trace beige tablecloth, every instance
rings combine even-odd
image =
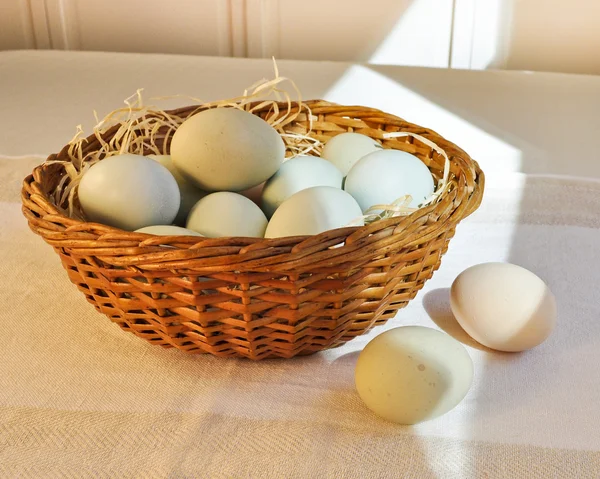
[[[595,478],[600,477],[600,320],[600,295],[598,291],[600,240],[600,181],[538,175],[490,169],[484,204],[476,214],[461,224],[440,269],[419,296],[389,324],[336,350],[292,360],[254,362],[188,355],[148,344],[122,331],[93,309],[70,282],[51,248],[29,231],[20,211],[19,194],[21,180],[42,158],[0,156],[0,323],[3,335],[0,357],[0,477],[239,478]],[[364,407],[353,388],[353,372],[357,354],[371,338],[390,327],[409,324],[441,328],[465,342],[475,365],[475,383],[464,401],[447,415],[414,427],[401,427],[379,420]],[[560,317],[555,332],[542,346],[523,354],[506,354],[483,351],[462,333],[449,312],[447,289],[457,274],[470,265],[486,261],[511,261],[531,269],[547,281],[557,297]],[[34,140],[19,147],[35,152]],[[0,139],[0,153],[11,145]],[[4,89],[1,99],[11,96]]]
[[[482,209],[462,224],[438,273],[411,305],[385,326],[336,350],[293,360],[255,362],[194,356],[153,346],[123,332],[93,309],[68,281],[53,250],[27,229],[17,197],[20,181],[39,159],[1,159],[0,174],[3,184],[0,207],[0,315],[4,340],[0,365],[0,477],[43,477],[370,478],[478,478],[483,477],[600,478],[600,374],[600,336],[598,278],[600,234],[600,182],[514,174],[491,180]],[[352,385],[355,359],[368,340],[386,328],[413,323],[443,329],[465,341],[476,366],[475,382],[467,398],[454,410],[441,418],[410,428],[380,421],[362,405]],[[463,335],[449,313],[446,288],[460,271],[473,263],[505,259],[531,268],[549,283],[558,298],[560,320],[554,334],[543,346],[524,354],[490,353],[479,349]]]

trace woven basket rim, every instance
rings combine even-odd
[[[264,269],[259,259],[288,253],[298,258],[315,253],[323,252],[323,245],[328,245],[332,260],[360,248],[365,238],[373,235],[392,236],[418,222],[430,225],[420,231],[418,237],[411,237],[409,243],[417,244],[442,229],[454,226],[477,209],[481,201],[484,184],[484,175],[477,162],[461,149],[431,130],[408,122],[398,117],[374,108],[348,105],[340,105],[322,100],[310,100],[305,102],[316,115],[333,115],[352,118],[359,115],[362,121],[376,121],[382,124],[400,126],[400,131],[407,131],[411,128],[424,136],[429,137],[447,152],[450,161],[466,175],[469,184],[457,185],[457,189],[467,189],[466,201],[462,201],[451,211],[449,224],[439,224],[435,220],[447,205],[439,202],[423,207],[408,215],[379,220],[363,226],[342,227],[315,235],[309,235],[279,238],[258,238],[236,237],[207,238],[195,236],[161,236],[127,231],[106,225],[69,217],[53,204],[45,190],[44,183],[56,164],[47,164],[65,154],[67,145],[58,153],[49,155],[46,162],[34,168],[33,172],[24,179],[22,191],[23,212],[33,231],[54,246],[69,245],[77,254],[78,246],[99,257],[108,248],[124,248],[123,256],[139,256],[138,260],[124,261],[130,265],[147,268],[152,264],[161,264],[166,267],[175,267],[187,258],[180,253],[194,250],[196,260],[201,260],[204,255],[198,253],[204,249],[222,249],[225,257],[236,251],[235,256],[243,262],[248,261],[255,266],[254,271]],[[225,265],[233,266],[227,270],[235,270],[236,261],[206,264],[206,270],[221,270]],[[200,105],[192,105],[169,110],[170,114],[183,115],[193,110],[197,111]],[[86,138],[87,143],[93,143],[96,138],[93,134]],[[289,267],[293,267],[293,261],[287,261]],[[329,247],[342,244],[337,249]],[[248,258],[243,261],[240,255]]]

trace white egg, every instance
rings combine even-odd
[[[174,222],[177,224],[185,224],[188,215],[191,209],[200,199],[208,194],[206,191],[201,190],[185,179],[181,173],[176,168],[173,163],[170,155],[148,155],[148,157],[157,161],[169,170],[177,182],[181,196],[181,201],[179,210]]]
[[[178,235],[189,236],[202,236],[200,233],[184,228],[178,226],[166,225],[154,225],[138,229],[134,232],[140,233],[144,233],[162,236],[174,236]]]
[[[359,355],[355,371],[355,381],[357,392],[367,407],[377,415],[387,420],[401,424],[414,424],[437,417],[448,412],[460,403],[469,391],[473,378],[473,363],[464,346],[446,334],[434,329],[418,326],[406,326],[389,330],[372,339]]]
[[[458,322],[469,335],[483,345],[500,351],[515,352],[530,349],[542,343],[551,333],[556,323],[557,311],[555,298],[545,282],[529,270],[513,264],[505,263],[484,263],[466,269],[453,282],[451,290],[451,308]]]
[[[340,134],[328,140],[325,144],[322,151],[321,157],[333,163],[341,172],[345,177],[351,168],[359,159],[368,154],[383,149],[380,143],[365,135],[350,132]]]
[[[359,160],[352,168],[346,177],[344,189],[354,197],[364,211],[377,204],[389,204],[406,195],[410,195],[413,199],[408,206],[416,208],[435,191],[433,178],[427,166],[415,156],[403,151],[395,150],[381,150],[369,154]]]
[[[249,199],[239,194],[230,192],[218,192],[207,195],[203,198],[193,207],[188,219],[186,227],[208,237],[263,237],[267,223],[267,219],[259,207]]]
[[[180,193],[176,181],[167,168],[147,157],[133,154],[124,154],[106,158],[91,166],[81,179],[78,189],[78,195],[83,211],[89,220],[132,231],[150,225],[171,224],[176,217],[180,204]]]
[[[359,205],[349,194],[338,188],[327,186],[317,186],[299,191],[283,202],[273,215],[267,227],[265,234],[265,238],[272,238],[292,236],[315,235],[333,229],[343,227],[363,215]]]
[[[184,176],[198,187],[207,191],[241,191],[255,186],[265,181],[279,169],[285,157],[285,145],[279,133],[265,121],[250,113],[233,108],[215,108],[198,113],[185,120],[173,135],[170,151],[175,166]]]
[[[262,207],[267,217],[271,217],[275,211],[287,198],[304,189],[316,186],[328,186],[341,188],[343,179],[342,173],[331,163],[321,158],[309,156],[298,156],[283,163],[281,167],[265,184],[262,195]]]

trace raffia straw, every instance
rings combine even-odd
[[[82,177],[89,168],[102,158],[125,153],[143,154],[149,150],[156,155],[166,154],[166,149],[160,150],[154,141],[161,128],[166,127],[166,137],[171,136],[184,120],[150,105],[144,105],[142,89],[138,89],[133,95],[124,100],[125,106],[110,112],[100,120],[94,110],[96,124],[92,130],[100,145],[99,149],[84,154],[85,139],[81,125],[77,126],[75,135],[68,144],[68,161],[48,161],[64,165],[66,174],[54,191],[53,198],[58,207],[68,204],[68,214],[72,217],[81,217],[75,206],[77,188]],[[199,104],[197,109],[229,107],[251,112],[271,105],[271,111],[264,120],[279,132],[291,157],[309,154],[317,150],[321,143],[310,136],[315,118],[308,105],[303,102],[300,90],[291,79],[281,76],[275,59],[273,59],[274,79],[262,79],[245,90],[241,96],[207,103],[198,98],[182,95],[155,97],[151,99],[158,101],[185,98]],[[378,220],[412,213],[416,208],[409,207],[411,196],[404,196],[388,205],[375,205],[350,224],[367,223]],[[391,132],[383,134],[384,139],[412,136],[442,155],[445,159],[444,176],[439,180],[435,192],[419,206],[435,203],[448,187],[449,169],[449,158],[439,146],[420,135],[408,132]],[[284,129],[302,116],[309,122],[306,134]],[[103,140],[103,134],[118,124],[117,130],[109,141]],[[298,99],[294,101],[288,91],[281,86],[287,81]],[[285,109],[281,112],[278,102],[285,103]]]
[[[281,76],[276,62],[273,57],[274,78],[270,80],[264,79],[260,80],[245,90],[241,96],[230,99],[210,102],[204,102],[198,98],[182,95],[154,97],[151,100],[167,100],[184,98],[201,104],[205,108],[231,107],[250,112],[261,109],[266,106],[271,105],[273,110],[271,114],[265,119],[272,127],[278,130],[284,141],[288,150],[294,152],[293,156],[297,156],[310,153],[320,145],[319,141],[309,136],[312,129],[315,118],[310,111],[310,107],[303,102],[301,92],[293,80],[286,77]],[[301,115],[305,112],[309,124],[307,134],[303,134],[286,131],[284,127],[295,121]],[[277,87],[287,81],[296,93],[297,100],[292,100],[288,91]],[[278,102],[283,100],[286,104],[286,113],[280,114]],[[298,106],[294,113],[293,109],[294,103]],[[258,104],[251,106],[256,100],[260,100]],[[271,95],[275,99],[268,99]]]
[[[184,120],[152,106],[144,105],[141,88],[130,97],[124,100],[125,106],[110,112],[100,120],[94,110],[96,124],[93,129],[93,134],[101,145],[99,149],[84,154],[85,139],[81,125],[78,126],[75,135],[68,145],[68,153],[69,161],[48,161],[64,165],[66,175],[61,181],[60,187],[55,189],[53,199],[58,206],[68,203],[69,216],[74,216],[76,191],[81,178],[88,168],[103,158],[124,153],[142,154],[149,150],[156,154],[166,154],[165,150],[160,150],[155,144],[155,139],[161,127],[167,127],[166,136],[171,136]],[[310,136],[314,119],[309,107],[302,101],[301,92],[293,81],[280,75],[277,65],[273,58],[274,78],[270,80],[262,79],[244,91],[243,95],[230,99],[204,103],[200,99],[181,95],[153,98],[153,100],[163,100],[177,98],[187,98],[199,104],[197,109],[210,108],[230,107],[252,112],[256,109],[272,105],[272,111],[265,120],[280,133],[292,157],[310,153],[319,146],[320,142]],[[305,115],[309,123],[307,134],[286,131],[284,127],[295,121],[301,115]],[[293,101],[289,93],[280,86],[288,81],[299,99]],[[103,135],[116,125],[120,125],[110,141],[103,140]],[[285,111],[281,112],[277,103],[283,98],[286,105]],[[251,102],[260,101],[259,105],[251,107]]]

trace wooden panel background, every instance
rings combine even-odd
[[[571,0],[568,7],[556,0],[170,0],[0,0],[0,49],[60,49],[147,52],[250,57],[269,57],[320,60],[338,60],[373,63],[475,69],[490,68],[571,72],[600,74],[600,0]]]
[[[28,49],[37,48],[36,40],[34,34],[33,17],[29,0],[0,0],[0,49]]]
[[[170,2],[141,0],[40,0],[45,1],[53,48],[61,49],[170,53],[228,56],[232,54],[230,12],[230,5],[228,1],[198,0],[178,0]]]

